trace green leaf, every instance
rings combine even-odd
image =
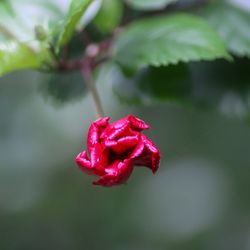
[[[123,5],[121,1],[122,0],[103,0],[101,8],[98,13],[94,20],[94,23],[97,28],[101,31],[105,32],[109,32],[113,30],[116,26],[117,27],[120,22],[122,16],[123,10]]]
[[[172,64],[175,64],[179,62],[185,62],[203,60],[213,60],[217,58],[230,58],[220,38],[214,30],[204,21],[201,18],[189,15],[180,14],[166,17],[157,17],[135,22],[126,28],[124,30],[115,41],[113,51],[114,59],[120,64],[129,68],[137,68],[148,65],[157,66]]]
[[[216,29],[223,39],[228,49],[233,53],[239,56],[246,56],[250,57],[250,13],[231,4],[227,2],[220,1],[209,5],[202,10],[201,14],[208,19],[212,26]]]
[[[64,46],[63,45],[69,41],[73,34],[76,27],[82,16],[92,2],[94,0],[72,0],[71,3],[67,16],[60,33],[56,48],[57,50],[58,51],[60,47]]]
[[[86,85],[85,85],[81,75],[79,72],[74,72],[66,73],[60,72],[62,73],[53,73],[46,75],[46,79],[43,79],[42,83],[40,84],[39,89],[43,95],[45,99],[49,100],[49,101],[58,106],[65,104],[68,102],[71,102],[76,101],[80,98],[87,92]]]
[[[112,71],[113,73],[113,78],[111,82],[112,84],[113,90],[119,98],[123,101],[128,103],[137,104],[150,105],[155,103],[164,101],[173,102],[178,102],[187,103],[192,101],[190,99],[192,91],[192,86],[191,75],[187,65],[183,64],[176,65],[171,65],[167,67],[149,67],[139,70],[135,75],[131,76],[126,76],[120,71],[118,67],[113,67]]]
[[[105,79],[105,81],[111,83],[114,92],[119,98],[123,102],[130,104],[152,105],[163,102],[170,103],[177,103],[189,108],[195,107],[202,111],[206,110],[217,110],[230,116],[246,119],[250,114],[250,76],[249,72],[250,64],[250,60],[244,59],[236,58],[234,63],[221,60],[214,62],[204,62],[172,65],[167,67],[149,67],[139,70],[134,76],[125,76],[118,66],[111,65],[104,75],[109,75],[110,79]]]
[[[178,1],[176,0],[127,0],[127,1],[134,9],[143,10],[150,10],[161,9],[165,7],[169,4]]]
[[[10,42],[0,43],[0,76],[6,73],[16,70],[25,69],[30,69],[28,68],[34,69],[39,68],[41,63],[39,58],[32,49],[27,46],[26,44],[13,41],[8,41]]]

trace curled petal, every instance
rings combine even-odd
[[[130,122],[132,129],[136,129],[134,130],[140,131],[145,130],[150,128],[151,127],[142,120],[132,115],[130,115],[129,114],[128,119]]]
[[[155,144],[144,135],[140,135],[142,136],[142,140],[144,143],[144,145],[147,150],[147,152],[151,158],[151,168],[153,173],[155,173],[157,170],[159,166],[160,158],[160,153],[158,149]],[[148,161],[148,156],[146,155],[145,154],[144,159],[145,162]]]
[[[123,137],[117,140],[118,141],[112,140],[108,140],[104,141],[104,145],[107,147],[108,147],[114,151],[115,153],[120,154],[131,148],[136,145],[139,141],[139,136],[137,135],[133,136],[129,136]]]
[[[90,153],[90,156],[91,166],[95,168],[95,172],[96,171],[98,175],[102,175],[104,172],[106,165],[107,167],[108,161],[108,150],[102,145],[98,143],[99,144],[94,145]]]
[[[105,128],[101,135],[101,139],[113,140],[114,139],[118,136],[120,135],[129,128],[130,124],[130,123],[127,118],[124,118],[112,123]]]
[[[80,153],[77,155],[75,160],[80,169],[84,172],[88,174],[92,175],[96,174],[94,173],[94,169],[91,164],[91,163],[88,158],[86,151],[82,151],[84,152]]]
[[[104,118],[100,118],[91,124],[90,129],[89,127],[87,142],[88,152],[90,153],[95,145],[100,142],[99,141],[100,135],[104,129],[105,128],[108,126],[108,122],[110,118],[111,117],[102,117]]]
[[[123,183],[128,179],[132,172],[133,168],[132,160],[128,159],[127,159],[123,161],[122,162],[117,160],[111,165],[106,169],[106,174],[101,177],[98,181],[93,182],[94,185],[99,185],[109,187],[116,185],[119,185]]]
[[[92,124],[94,123],[95,124],[99,127],[106,127],[107,126],[110,119],[110,117],[102,117],[98,119],[94,122]]]
[[[132,152],[129,157],[130,159],[134,159],[140,157],[140,156],[143,152],[144,148],[144,142],[142,141],[140,141],[137,145]]]
[[[152,170],[152,162],[151,157],[148,153],[147,150],[144,150],[141,156],[137,158],[135,158],[134,163],[137,166],[142,166],[147,167]]]

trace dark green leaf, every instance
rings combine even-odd
[[[73,72],[71,73],[53,73],[46,76],[47,80],[42,82],[40,86],[40,90],[45,98],[51,101],[56,105],[60,105],[67,102],[74,101],[78,100],[80,98],[85,94],[87,90],[81,75],[79,72]]]
[[[121,1],[119,0],[103,0],[101,8],[98,13],[94,21],[95,26],[101,31],[105,32],[109,32],[113,30],[120,22],[122,15],[123,9],[123,5]]]
[[[4,74],[15,70],[24,69],[30,69],[28,68],[34,69],[39,68],[41,63],[39,58],[34,51],[25,44],[16,42],[15,41],[12,41],[8,42],[0,43],[0,76]]]
[[[250,57],[250,13],[231,4],[228,2],[219,1],[221,2],[216,2],[207,6],[206,8],[202,10],[201,14],[208,19],[211,24],[218,32],[224,40],[226,45],[230,51],[239,56],[246,56]]]
[[[133,8],[141,10],[150,10],[161,9],[168,5],[168,4],[178,1],[176,0],[127,0],[127,1]]]
[[[82,16],[89,6],[93,0],[72,0],[71,3],[66,19],[64,22],[63,26],[61,29],[61,30],[57,44],[57,50],[70,40],[70,39],[72,36],[76,27]]]
[[[167,67],[149,67],[138,71],[135,75],[130,77],[123,75],[121,70],[116,66],[112,67],[111,81],[115,94],[124,102],[132,104],[138,104],[151,105],[160,102],[172,102],[179,103],[185,106],[192,107],[196,107],[202,110],[215,109],[231,115],[243,118],[250,114],[250,76],[249,71],[250,65],[250,61],[245,59],[236,59],[235,63],[230,63],[226,61],[219,60],[213,63],[209,62],[172,65]]]
[[[114,47],[113,54],[116,61],[123,66],[131,68],[137,68],[148,65],[157,66],[172,64],[175,64],[181,61],[185,62],[203,60],[213,60],[217,58],[230,58],[220,38],[214,30],[204,21],[201,18],[189,15],[180,14],[166,17],[157,17],[135,22],[126,28],[124,30],[119,36],[114,43]]]
[[[144,104],[152,104],[159,101],[183,102],[189,102],[192,90],[191,83],[191,75],[186,65],[182,64],[173,65],[166,67],[150,67],[139,70],[135,75],[131,77],[123,75],[121,71],[117,67],[113,69],[114,74],[113,89],[116,94],[124,101],[128,102]]]

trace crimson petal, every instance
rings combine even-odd
[[[82,151],[84,152],[80,153],[77,155],[75,160],[80,169],[84,172],[88,174],[92,175],[96,174],[94,173],[94,169],[91,164],[91,163],[88,158],[87,155],[86,151]]]
[[[130,123],[127,118],[124,118],[112,123],[108,126],[105,129],[102,133],[101,135],[101,139],[113,140],[114,139],[121,134],[130,127]]]
[[[130,155],[129,158],[132,159],[138,158],[143,152],[144,148],[144,142],[142,141],[140,141],[134,149]]]
[[[143,141],[146,148],[147,148],[149,155],[150,153],[151,159],[151,168],[153,173],[155,173],[157,170],[159,166],[160,158],[160,153],[158,149],[155,144],[144,135],[140,135],[142,136],[142,141]]]
[[[137,144],[139,140],[139,136],[137,135],[133,136],[129,136],[123,137],[117,140],[118,141],[112,140],[108,140],[104,141],[104,145],[107,147],[111,148],[115,153],[120,154],[131,148]]]
[[[98,143],[92,149],[90,153],[90,156],[91,166],[95,168],[99,175],[103,174],[104,170],[108,163],[108,152],[106,148],[102,145]]]
[[[110,166],[106,169],[106,174],[104,175],[98,180],[92,183],[95,185],[99,185],[109,187],[116,185],[119,185],[127,181],[132,172],[133,168],[132,160],[128,159],[127,159],[122,162],[121,162],[117,160]]]
[[[132,115],[129,115],[128,118],[129,122],[130,120],[131,126],[132,128],[139,131],[145,130],[150,128],[151,127],[142,120]]]
[[[90,153],[95,145],[100,142],[99,141],[100,135],[104,129],[105,128],[108,126],[108,122],[110,118],[111,117],[102,117],[104,118],[100,118],[91,124],[90,129],[89,127],[87,142],[88,152]]]

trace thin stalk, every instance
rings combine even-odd
[[[97,116],[97,118],[104,117],[104,113],[100,98],[97,90],[96,85],[93,79],[92,72],[90,65],[87,64],[83,66],[81,71],[86,84],[91,94],[95,105]]]

